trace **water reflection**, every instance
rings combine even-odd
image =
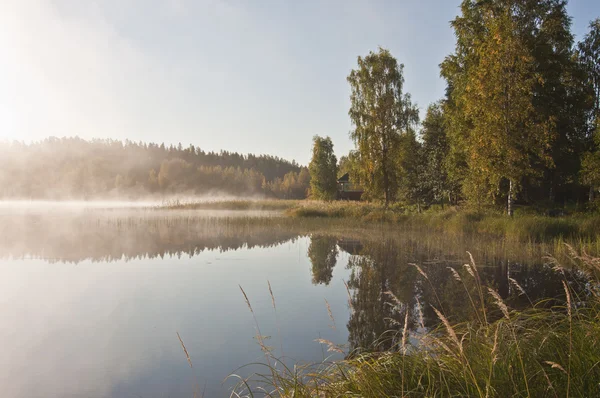
[[[271,247],[295,239],[303,232],[302,228],[272,222],[268,219],[260,219],[242,214],[236,217],[218,217],[192,212],[183,213],[158,211],[127,211],[123,213],[107,212],[58,212],[50,215],[33,213],[17,214],[0,214],[0,258],[40,258],[50,262],[65,262],[76,263],[86,260],[102,262],[171,256],[196,255],[206,250],[230,251],[242,248]]]
[[[310,240],[310,244],[308,248],[308,256],[312,265],[312,280],[313,284],[320,284],[329,285],[330,282],[333,275],[333,270],[337,262],[338,252],[337,244],[338,240],[336,237],[327,235],[313,235]]]
[[[422,327],[418,307],[422,308],[424,328],[434,328],[439,322],[431,306],[441,309],[454,323],[474,319],[481,315],[475,281],[463,264],[469,260],[466,250],[472,250],[483,283],[497,290],[512,308],[523,308],[540,299],[549,299],[547,305],[562,304],[562,275],[542,263],[542,253],[547,249],[516,246],[507,249],[502,242],[463,239],[421,231],[388,230],[376,226],[361,231],[317,220],[309,222],[281,218],[234,216],[220,217],[192,212],[96,212],[0,214],[0,264],[4,276],[0,283],[0,315],[8,326],[0,330],[0,339],[13,342],[0,366],[0,384],[8,386],[9,396],[22,397],[63,396],[193,396],[191,373],[175,332],[180,332],[192,357],[201,384],[208,383],[206,396],[230,396],[220,382],[240,365],[261,360],[261,352],[254,341],[254,322],[238,289],[241,283],[249,296],[264,335],[273,336],[273,346],[282,341],[287,357],[308,362],[321,360],[323,354],[315,339],[322,338],[348,345],[350,351],[389,349],[394,343],[393,332],[401,330],[407,313],[411,330]],[[567,269],[566,274],[574,291],[584,300],[589,284],[583,273]],[[277,301],[277,319],[267,287],[269,279]],[[333,331],[323,298],[330,304],[337,328]],[[486,294],[484,305],[492,318],[497,311]],[[45,382],[32,387],[27,369]]]
[[[477,288],[476,277],[464,264],[470,260],[466,252],[461,260],[458,256],[447,256],[429,251],[419,251],[415,242],[402,241],[392,238],[362,241],[345,238],[335,238],[329,235],[312,235],[308,253],[312,264],[313,283],[329,283],[336,247],[350,255],[346,267],[351,271],[347,283],[350,290],[350,318],[347,325],[351,351],[370,350],[388,350],[394,342],[395,331],[403,327],[405,316],[408,311],[409,329],[414,331],[420,327],[432,328],[440,324],[433,308],[438,308],[452,323],[483,319],[482,300],[487,319],[502,316],[486,291],[482,296]],[[537,264],[523,264],[516,260],[478,257],[477,270],[482,284],[497,291],[511,308],[523,309],[543,300],[545,306],[560,305],[564,302],[563,278],[568,280],[574,293],[582,300],[589,294],[590,281],[584,273],[576,269],[567,269],[559,272],[543,262],[541,258]]]

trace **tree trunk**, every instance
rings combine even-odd
[[[512,180],[509,180],[509,188],[507,206],[507,213],[509,217],[512,217],[514,213],[513,204],[513,194],[514,196],[513,188],[513,184]]]
[[[389,204],[389,178],[387,173],[388,172],[384,170],[384,187],[385,203],[385,207],[387,208]]]
[[[385,209],[386,208],[387,210],[390,199],[389,190],[389,178],[387,164],[387,148],[384,143],[382,150],[382,170],[384,182]]]
[[[592,203],[595,199],[595,187],[593,186],[591,186],[589,192],[589,202]]]

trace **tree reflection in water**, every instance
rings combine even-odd
[[[50,262],[112,261],[170,256],[195,255],[205,250],[233,250],[245,248],[274,246],[310,235],[309,247],[306,254],[311,264],[312,283],[330,286],[335,266],[346,266],[351,271],[347,284],[350,292],[349,341],[351,350],[385,350],[393,346],[395,333],[403,329],[405,316],[408,312],[408,328],[415,331],[420,323],[417,307],[422,307],[424,328],[435,328],[439,321],[431,306],[442,311],[451,322],[473,321],[482,316],[481,303],[474,279],[463,266],[470,259],[465,251],[475,247],[473,253],[483,284],[497,291],[511,308],[521,309],[545,298],[545,306],[563,303],[562,275],[542,263],[542,248],[533,257],[531,248],[516,244],[508,249],[481,236],[453,238],[428,231],[389,230],[373,228],[357,229],[340,232],[320,221],[309,222],[280,218],[274,221],[267,218],[214,218],[197,215],[193,212],[150,211],[130,212],[123,214],[109,212],[46,214],[0,214],[0,258],[42,258]],[[574,293],[583,302],[592,287],[584,274],[576,270],[566,270],[566,276]],[[499,314],[487,295],[483,294],[486,313],[493,317]],[[423,277],[413,263],[418,265],[427,278]],[[339,258],[347,259],[347,264],[339,264]],[[456,270],[454,275],[447,267]],[[349,256],[339,256],[343,251]],[[521,295],[520,287],[527,293]]]
[[[312,265],[311,269],[312,273],[312,280],[313,284],[320,284],[329,285],[332,278],[334,268],[336,264],[338,255],[337,238],[333,236],[313,234],[310,239],[310,244],[308,248],[308,257]]]
[[[464,266],[470,259],[465,251],[464,259],[421,247],[417,240],[399,240],[392,237],[376,240],[360,240],[313,234],[308,253],[312,265],[313,283],[330,283],[338,248],[350,254],[347,265],[351,272],[347,282],[351,295],[350,301],[351,311],[348,324],[350,351],[354,353],[364,350],[375,351],[389,350],[399,341],[405,318],[408,310],[408,329],[414,332],[422,321],[425,327],[430,329],[439,325],[439,320],[432,307],[439,308],[452,323],[476,320],[483,316],[482,304],[475,280]],[[483,285],[495,289],[511,308],[522,309],[544,299],[546,305],[557,305],[565,299],[561,275],[542,262],[527,264],[496,256],[478,256],[480,264],[476,264]],[[589,281],[585,274],[575,269],[565,271],[577,296],[583,298],[589,293]],[[489,295],[484,292],[483,303],[487,316],[492,318],[501,316]],[[419,319],[418,308],[422,308],[423,319]],[[418,264],[423,274],[413,264]]]

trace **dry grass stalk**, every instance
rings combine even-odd
[[[462,282],[462,280],[459,274],[455,269],[451,267],[447,267],[453,275],[454,279],[459,282]]]
[[[320,339],[315,339],[314,341],[328,346],[327,352],[337,352],[343,354],[344,354],[344,352],[340,347],[329,340],[318,338]]]
[[[421,268],[421,267],[414,263],[408,263],[408,265],[410,265],[414,266],[421,275],[426,279],[430,286],[436,298],[437,302],[437,303],[440,307],[441,310],[444,311],[444,308],[442,302],[439,297],[435,288],[435,287],[431,281],[428,277],[428,276]]]
[[[260,330],[257,319],[250,302],[248,297],[243,288],[242,288],[240,284],[239,287],[241,291],[242,292],[247,305],[253,317],[255,323],[256,333],[256,338],[262,350],[266,353],[270,353],[271,349],[265,344],[264,340],[266,336],[263,336]]]
[[[569,319],[570,321],[572,317],[572,305],[570,292],[568,287],[565,281],[563,280],[562,282],[564,290],[566,295],[567,303],[567,307]]]
[[[394,293],[390,291],[387,291],[383,293],[385,294],[391,298],[395,306],[402,307],[403,305],[403,304],[397,297]]]
[[[348,298],[348,305],[351,310],[353,307],[352,303],[352,299],[349,287],[346,281],[344,280],[342,280],[345,286],[347,292]]]
[[[494,335],[494,343],[491,351],[492,361],[493,365],[497,362],[498,358],[497,352],[498,344],[498,335],[500,324],[501,323],[497,323]]]
[[[193,365],[189,354],[179,333],[177,332],[176,332],[181,345],[185,354],[190,367],[191,368],[193,368]]]
[[[274,295],[272,290],[271,285],[269,280],[267,280],[268,284],[269,291],[272,301],[272,305],[275,311],[276,311],[276,307]]]
[[[334,317],[332,313],[330,305],[326,299],[325,298],[325,302],[329,317],[332,322],[332,325],[329,326],[334,330],[336,330],[335,321]]]
[[[417,315],[419,323],[420,328],[423,330],[425,330],[424,321],[424,317],[422,309],[422,306],[419,300],[417,298],[416,303]]]
[[[387,317],[383,319],[391,324],[390,325],[395,327],[397,326],[401,326],[401,323],[396,320],[392,318]]]
[[[487,288],[490,294],[494,299],[496,304],[501,310],[504,316],[509,320],[510,320],[510,318],[508,308],[500,296],[496,291],[491,288]]]
[[[474,258],[471,252],[467,251],[468,256],[469,255],[471,263],[475,271],[477,271],[476,264],[474,260]]]
[[[526,293],[525,291],[516,280],[511,277],[509,277],[509,282],[519,291],[519,295],[526,295]]]
[[[429,280],[428,276],[427,275],[421,268],[419,265],[412,263],[410,263],[408,264],[414,266],[417,270],[425,279]]]
[[[547,256],[543,258],[547,261],[546,265],[551,266],[551,267],[554,271],[563,275],[564,276],[566,276],[565,271],[566,270],[562,267],[557,259],[551,256]]]
[[[567,371],[559,364],[555,362],[549,361],[545,361],[545,363],[549,365],[553,368],[558,369],[567,374]]]
[[[432,306],[432,308],[438,317],[442,322],[446,328],[447,332],[451,339],[456,345],[462,353],[463,348],[461,343],[458,338],[453,328],[447,319],[439,310]]]
[[[240,284],[239,287],[241,291],[242,292],[245,299],[247,305],[250,311],[254,314],[254,312],[251,305],[247,295],[246,294],[243,288],[242,288]]]
[[[408,336],[408,316],[409,314],[407,309],[405,316],[404,325],[402,336],[402,342],[401,346],[402,354],[405,355],[406,353],[406,347]]]
[[[473,278],[476,278],[475,274],[470,264],[464,264],[463,266]]]
[[[283,345],[281,331],[279,323],[279,319],[277,315],[277,312],[275,300],[271,285],[269,279],[268,281],[267,279],[269,292],[272,300],[272,305],[274,309],[275,313],[276,320],[277,326],[277,331],[278,331],[280,347],[281,351],[281,355],[284,356]]]
[[[567,390],[566,395],[569,396],[570,388],[570,382],[571,374],[570,376],[571,368],[572,344],[572,308],[571,297],[569,289],[564,279],[562,282],[565,291],[567,302],[567,306],[569,321],[569,343],[568,366],[568,371],[567,375],[568,377],[567,386]]]

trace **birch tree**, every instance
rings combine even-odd
[[[358,69],[352,70],[347,79],[351,87],[351,106],[349,114],[354,128],[350,135],[356,146],[359,182],[365,188],[365,196],[372,199],[383,199],[387,205],[396,200],[401,173],[399,163],[401,147],[401,136],[418,123],[418,110],[412,103],[410,95],[403,91],[404,86],[403,67],[386,49],[380,48],[377,53],[371,52],[365,57],[358,56]]]
[[[581,175],[584,183],[590,186],[589,193],[589,201],[592,202],[595,198],[595,192],[600,184],[600,17],[590,23],[590,29],[583,39],[578,45],[578,52],[579,58],[587,74],[587,84],[592,94],[592,104],[588,118],[589,130],[593,132],[593,139],[589,146],[589,151],[583,155]]]
[[[508,179],[507,213],[512,217],[514,197],[524,176],[534,173],[531,160],[532,155],[542,159],[550,139],[543,124],[537,123],[533,101],[533,96],[536,79],[534,60],[526,45],[519,35],[519,28],[516,22],[514,2],[508,2],[508,7],[490,7],[483,15],[487,31],[479,48],[479,62],[470,78],[467,90],[466,112],[473,122],[474,128],[469,138],[468,163],[475,172],[487,175],[493,186],[498,186],[502,179]]]

